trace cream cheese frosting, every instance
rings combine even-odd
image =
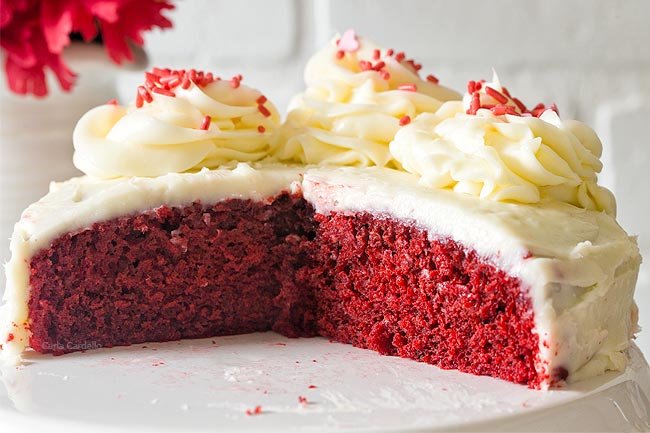
[[[511,97],[502,94],[503,88],[495,77],[494,82],[485,84],[474,93],[478,108],[472,109],[472,97],[468,92],[462,101],[447,102],[434,113],[423,113],[412,122],[399,130],[390,145],[390,152],[404,170],[419,175],[421,184],[434,188],[447,189],[491,200],[530,203],[549,201],[565,202],[586,209],[604,211],[611,215],[616,213],[615,200],[611,192],[597,183],[597,174],[603,168],[600,160],[602,145],[594,131],[583,123],[572,120],[562,121],[553,109],[543,109],[537,117],[521,110]],[[484,90],[495,89],[504,100],[502,115],[492,109],[500,103]]]
[[[101,180],[87,176],[52,185],[49,194],[26,210],[16,227],[12,242],[12,258],[7,267],[8,282],[0,322],[1,329],[14,333],[13,341],[3,343],[3,357],[17,357],[27,346],[29,332],[19,324],[27,320],[27,301],[29,294],[29,259],[61,234],[82,230],[97,221],[148,211],[162,205],[183,206],[198,200],[206,204],[234,198],[263,201],[284,191],[301,194],[320,214],[369,212],[414,224],[426,231],[432,239],[453,238],[522,282],[522,291],[532,298],[536,331],[540,337],[538,372],[548,374],[556,367],[566,368],[571,379],[596,375],[610,369],[624,369],[626,362],[625,351],[636,326],[632,296],[640,259],[635,242],[607,214],[558,202],[527,205],[488,200],[421,185],[417,175],[386,168],[290,166],[261,163],[252,165],[241,163],[235,166],[189,173],[173,173],[157,177],[138,177]]]
[[[214,168],[232,161],[256,161],[268,156],[270,135],[279,125],[280,117],[275,107],[259,91],[239,83],[241,79],[237,77],[232,80],[217,80],[201,85],[197,81],[187,80],[187,89],[180,85],[164,93],[150,92],[142,87],[150,99],[150,103],[133,104],[127,107],[109,104],[93,108],[80,119],[73,133],[74,163],[82,171],[97,178],[113,178],[123,176],[158,176],[170,173],[198,170],[204,167]]]
[[[387,50],[364,38],[358,38],[352,33],[347,32],[340,38],[336,38],[309,60],[305,70],[306,90],[291,102],[286,123],[275,139],[275,155],[279,160],[313,164],[326,164],[368,166],[394,166],[394,160],[388,148],[388,144],[406,119],[411,119],[423,112],[434,112],[445,100],[460,99],[459,93],[438,84],[434,76],[423,79],[419,76],[420,65],[405,57],[404,53]],[[351,39],[353,46],[341,44],[346,39]]]

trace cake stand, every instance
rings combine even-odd
[[[0,393],[0,431],[85,432],[173,432],[345,432],[518,431],[650,431],[650,368],[636,345],[631,348],[629,366],[625,372],[613,372],[557,390],[539,391],[487,377],[479,377],[441,369],[415,361],[386,356],[319,338],[289,339],[273,333],[255,334],[95,350],[56,357],[29,352],[22,366],[3,366]]]

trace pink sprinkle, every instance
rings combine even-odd
[[[439,83],[439,79],[433,75],[431,74],[430,74],[426,76],[427,81],[431,82],[435,84],[437,84]]]
[[[355,32],[352,28],[344,32],[337,44],[339,49],[345,51],[350,52],[354,52],[359,49],[360,45]]]
[[[399,120],[399,125],[402,126],[408,125],[411,121],[411,120],[410,116],[406,115]]]
[[[506,107],[503,105],[497,105],[493,107],[492,106],[491,111],[496,115],[504,115],[506,112]]]
[[[397,88],[398,90],[409,91],[417,91],[417,87],[415,84],[409,83],[411,84],[403,84],[398,86]]]
[[[200,128],[202,130],[208,130],[211,123],[211,118],[209,115],[205,115],[203,119]]]
[[[500,103],[504,104],[508,101],[507,97],[498,91],[488,86],[485,87],[485,92]]]
[[[375,60],[379,60],[381,56],[381,53],[379,49],[374,49],[373,52],[373,59]]]

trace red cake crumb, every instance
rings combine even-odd
[[[320,215],[302,198],[284,194],[263,202],[232,199],[209,206],[196,203],[183,208],[160,207],[152,211],[94,224],[91,228],[62,236],[31,260],[29,314],[31,321],[31,345],[36,351],[60,354],[83,349],[273,330],[288,337],[319,335],[388,355],[399,356],[480,375],[488,375],[537,388],[541,379],[534,369],[539,337],[532,332],[534,324],[531,302],[517,281],[450,239],[432,239],[415,225],[365,213]],[[567,378],[561,367],[552,372],[554,382]]]

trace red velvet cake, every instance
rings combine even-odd
[[[88,175],[53,185],[49,194],[26,210],[15,229],[2,315],[3,358],[14,359],[26,349],[57,354],[102,347],[273,330],[289,337],[321,336],[379,352],[541,388],[626,367],[626,350],[636,325],[633,291],[640,260],[635,242],[616,224],[612,194],[596,184],[600,143],[589,128],[574,121],[560,121],[555,108],[537,107],[530,111],[497,82],[471,81],[464,101],[432,76],[420,80],[417,63],[347,33],[311,59],[306,71],[307,90],[293,101],[287,122],[280,126],[278,113],[264,95],[241,84],[240,75],[227,81],[197,71],[153,70],[131,108],[109,105],[94,108],[81,119],[74,133],[75,163]]]

